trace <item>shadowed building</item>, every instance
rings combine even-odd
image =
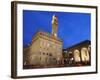
[[[23,52],[24,56],[23,62],[24,64],[23,63],[24,67],[24,68],[28,68],[41,67],[56,67],[61,65],[62,64],[63,64],[62,48],[62,40],[60,40],[57,36],[57,32],[58,26],[56,25],[58,25],[57,21],[57,17],[54,15],[53,14],[52,21],[52,34],[46,32],[40,31],[37,32],[34,36],[32,40],[32,43],[26,48],[24,48],[24,54]]]
[[[63,49],[64,62],[66,66],[81,66],[84,65],[82,66],[86,65],[90,65],[91,61],[91,56],[90,58],[91,52],[91,47],[90,43],[91,45],[90,41],[86,40],[87,41],[84,41],[80,43],[66,49]]]

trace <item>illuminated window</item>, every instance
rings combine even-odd
[[[74,58],[76,62],[80,62],[80,54],[79,50],[76,49],[74,52]]]
[[[48,47],[51,45],[48,43],[47,46]]]
[[[84,47],[81,49],[82,61],[89,61],[89,53],[87,48],[85,47]]]
[[[56,33],[53,35],[57,37],[57,34]]]

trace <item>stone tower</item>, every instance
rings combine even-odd
[[[53,15],[52,18],[52,35],[56,37],[57,37],[58,25],[58,20],[56,15]]]

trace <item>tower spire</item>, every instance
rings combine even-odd
[[[56,37],[57,37],[58,25],[58,19],[56,15],[54,14],[52,17],[52,35]]]

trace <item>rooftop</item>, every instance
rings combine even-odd
[[[54,36],[50,33],[39,30],[38,32],[35,32],[37,33],[33,36],[33,40],[37,35],[45,36],[51,38],[55,40],[57,40],[61,42],[63,41],[59,38]]]

